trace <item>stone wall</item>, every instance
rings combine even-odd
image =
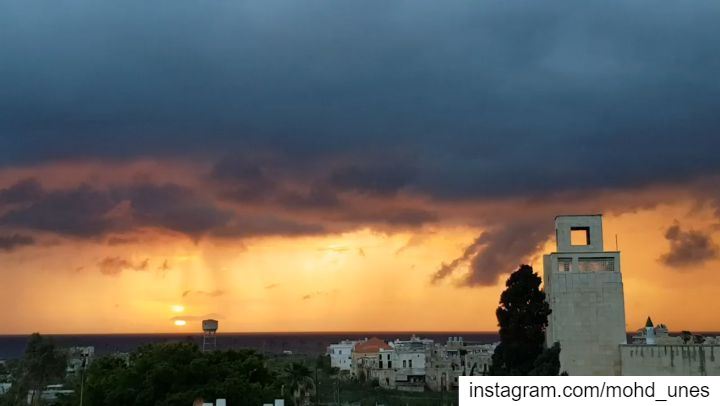
[[[628,376],[720,376],[720,345],[621,345],[620,349],[622,374]]]
[[[561,347],[560,358],[562,370],[573,376],[592,375],[620,375],[620,357],[618,346],[626,343],[624,300],[622,277],[621,272],[556,272],[552,265],[557,263],[557,256],[565,253],[545,256],[545,289],[552,312],[550,316],[547,331],[547,346],[559,341]],[[617,255],[613,253],[604,253],[601,255]]]

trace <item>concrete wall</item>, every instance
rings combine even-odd
[[[622,375],[633,376],[720,376],[720,345],[621,345],[620,349],[622,369]]]
[[[548,345],[558,341],[561,346],[560,360],[562,369],[571,375],[619,375],[621,371],[618,345],[626,343],[623,286],[620,272],[551,272],[545,274],[545,288],[548,301],[552,310],[550,317],[546,336]],[[546,257],[546,263],[551,261]]]

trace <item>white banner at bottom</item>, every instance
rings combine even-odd
[[[647,377],[579,377],[561,376],[557,377],[533,376],[514,376],[502,377],[464,376],[460,378],[459,395],[459,406],[530,405],[575,406],[579,404],[584,406],[603,405],[622,406],[626,405],[639,406],[646,405],[681,406],[720,405],[720,377],[697,376]]]

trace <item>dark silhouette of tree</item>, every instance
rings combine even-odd
[[[560,369],[561,367],[559,359],[560,350],[560,344],[556,342],[549,348],[545,348],[541,354],[536,359],[533,365],[533,369],[527,375],[542,376],[556,376],[560,374]]]
[[[23,359],[19,364],[13,374],[12,387],[0,404],[5,405],[29,404],[36,405],[40,403],[40,392],[50,383],[62,383],[65,377],[66,361],[66,355],[54,345],[51,339],[42,336],[38,333],[33,333],[29,338]],[[32,390],[29,400],[27,394]]]
[[[315,394],[315,384],[312,375],[312,371],[307,367],[300,363],[295,362],[285,367],[284,374],[283,373],[286,386],[292,395],[293,405],[298,406],[310,404],[310,400]]]
[[[548,304],[545,300],[545,293],[540,289],[541,279],[529,265],[521,265],[517,271],[511,274],[506,283],[506,290],[501,294],[499,306],[495,312],[499,323],[501,341],[493,355],[493,363],[490,371],[490,375],[527,375],[534,370],[536,361],[545,349],[545,331],[548,321],[548,316],[551,312]],[[551,363],[543,361],[543,370],[551,370]],[[554,351],[546,356],[553,356]],[[556,353],[559,354],[559,346]]]

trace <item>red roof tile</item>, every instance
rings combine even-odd
[[[371,338],[367,340],[359,342],[355,345],[354,352],[359,353],[376,353],[380,351],[380,349],[389,350],[393,348],[382,340],[378,338]]]

